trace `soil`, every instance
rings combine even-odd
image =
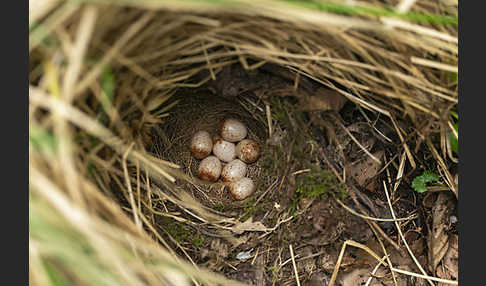
[[[285,69],[271,65],[247,72],[237,64],[222,70],[217,76],[217,81],[211,81],[198,89],[182,90],[175,97],[190,101],[196,96],[201,101],[177,107],[173,114],[181,114],[186,120],[168,118],[163,131],[168,138],[161,138],[159,132],[152,132],[152,152],[183,166],[184,170],[194,177],[198,161],[190,158],[190,153],[184,149],[192,133],[201,128],[213,130],[224,117],[233,116],[243,120],[249,127],[249,138],[259,142],[263,154],[248,173],[257,183],[257,193],[243,201],[235,201],[221,188],[184,184],[198,201],[219,213],[245,221],[259,222],[274,230],[265,232],[247,231],[237,235],[238,243],[226,238],[232,233],[187,225],[165,218],[159,218],[163,236],[170,234],[190,255],[197,264],[223,273],[228,277],[252,285],[297,285],[289,248],[293,247],[300,285],[327,285],[344,242],[350,240],[366,245],[380,257],[384,256],[381,243],[394,260],[394,267],[420,272],[410,258],[393,222],[369,222],[343,208],[337,200],[363,215],[380,218],[392,218],[383,187],[383,182],[393,186],[403,148],[389,121],[342,99],[331,98],[334,93],[321,87],[305,77],[301,77],[298,88],[294,88],[294,74]],[[426,207],[422,202],[425,195],[416,193],[411,187],[411,180],[420,173],[407,167],[406,175],[397,190],[391,193],[395,215],[401,219],[416,213],[415,219],[400,222],[401,230],[423,266],[430,265],[428,256],[433,253],[433,232],[446,237],[457,235],[455,224],[446,221],[454,214],[457,202],[453,196],[432,198]],[[358,285],[378,262],[362,249],[348,247],[344,255],[336,285]],[[393,278],[388,268],[380,268],[380,274],[371,285],[393,285]],[[265,102],[271,106],[275,124],[272,137],[268,136],[265,113]],[[397,285],[425,285],[424,280],[397,274]],[[319,110],[309,110],[309,98],[318,97],[321,103]],[[194,111],[194,105],[217,111],[210,115]],[[447,212],[434,207],[437,200],[443,203],[447,201],[450,207]],[[261,109],[243,108],[238,102],[252,102]],[[163,206],[171,212],[178,212],[178,206],[167,204]],[[441,260],[436,258],[430,271],[434,274]],[[379,159],[379,163],[364,152],[362,146]],[[433,220],[434,212],[440,212],[442,221]],[[341,183],[344,169],[347,175],[345,184]],[[355,143],[349,134],[353,135],[362,147]],[[399,123],[406,127],[408,123],[404,120]],[[325,94],[331,94],[327,103]],[[448,261],[454,261],[449,252]],[[195,124],[188,123],[189,116]]]

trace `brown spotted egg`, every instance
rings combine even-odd
[[[213,147],[212,140],[210,134],[206,131],[197,131],[193,136],[190,143],[190,149],[191,153],[195,158],[199,159],[203,159],[210,155]]]
[[[220,138],[219,138],[214,141],[213,148],[213,154],[222,161],[225,162],[229,162],[233,161],[236,157],[235,144],[224,140]]]
[[[246,137],[248,132],[246,126],[240,121],[236,119],[232,118],[228,118],[223,120],[220,124],[219,129],[219,133],[223,139],[229,142],[237,142],[245,138]]]
[[[244,139],[237,144],[236,147],[235,151],[238,158],[244,162],[248,164],[255,162],[258,158],[260,154],[259,144],[252,140],[248,139]]]
[[[224,166],[221,173],[221,177],[224,182],[232,182],[238,180],[242,178],[246,175],[247,169],[247,165],[239,159],[235,159]]]
[[[217,157],[213,156],[208,156],[200,162],[200,164],[198,168],[198,177],[203,180],[211,182],[213,182],[217,181],[220,176],[222,169],[222,165],[220,161]]]
[[[255,185],[252,179],[251,179],[247,177],[244,177],[234,182],[230,183],[229,188],[230,195],[236,200],[243,200],[253,194],[255,190]]]

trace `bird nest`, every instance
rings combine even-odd
[[[160,158],[177,164],[190,180],[180,180],[179,184],[187,190],[191,190],[193,195],[201,202],[210,207],[223,204],[232,204],[234,200],[229,196],[228,192],[221,183],[210,184],[197,178],[199,162],[191,153],[189,147],[192,136],[198,131],[203,130],[209,132],[212,138],[219,135],[218,127],[225,118],[234,118],[240,120],[248,129],[247,138],[257,142],[262,148],[262,152],[266,152],[264,148],[268,137],[268,129],[262,119],[261,108],[249,98],[245,100],[240,98],[226,98],[212,93],[205,87],[193,90],[185,89],[174,95],[173,100],[177,102],[164,122],[152,128],[150,144],[147,148],[149,152]],[[257,183],[257,190],[265,189],[268,185],[269,177],[262,178],[262,160],[247,165],[247,176]]]

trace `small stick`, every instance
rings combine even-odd
[[[403,241],[410,255],[419,269],[422,273],[423,275],[427,275],[426,273],[420,264],[411,250],[404,236],[398,223],[395,220],[395,224],[399,233],[399,234]],[[390,210],[393,218],[396,218],[395,213],[393,209],[388,191],[385,182],[383,182],[385,192]],[[434,283],[429,279],[427,279],[427,280],[431,286],[434,286]]]
[[[302,169],[304,170],[299,170],[292,173],[291,175],[295,175],[308,172],[312,170],[310,169]]]
[[[397,133],[405,149],[406,153],[411,165],[413,170],[416,168],[416,164],[411,153],[409,148],[404,139],[401,131],[399,128],[394,116],[390,116],[390,118]]]
[[[378,163],[382,163],[381,162],[377,157],[372,154],[359,142],[345,126],[341,122],[337,116],[333,116],[338,124],[347,134],[363,151],[375,161]]]
[[[450,284],[454,285],[458,285],[458,281],[448,280],[430,276],[426,275],[422,275],[417,273],[410,272],[405,270],[394,268],[392,268],[393,271],[399,273],[412,276],[419,278],[428,279],[436,281],[442,283]]]
[[[340,199],[335,198],[336,201],[345,209],[354,215],[355,215],[364,219],[366,219],[374,221],[391,222],[392,221],[401,221],[408,220],[412,219],[416,217],[416,214],[410,215],[409,217],[403,218],[399,218],[395,219],[391,218],[376,218],[360,214],[344,204],[344,203],[339,200]]]
[[[265,103],[266,113],[267,120],[269,131],[269,138],[272,138],[273,130],[271,115],[270,105]]]
[[[251,263],[251,265],[254,265],[254,263],[259,253],[259,249],[257,248],[256,254],[255,254],[253,259]]]
[[[366,222],[384,237],[397,251],[400,251],[400,247],[382,230],[376,222],[366,220]],[[359,202],[356,197],[356,194],[352,191],[350,192],[349,192],[351,197],[353,201],[358,207],[362,213],[366,213],[366,212],[363,207]]]
[[[322,147],[319,147],[319,153],[324,160],[325,160],[327,164],[331,169],[335,175],[339,180],[341,183],[345,183],[345,181],[340,175],[334,166],[332,165]]]
[[[139,210],[142,211],[141,202],[141,183],[140,178],[141,180],[140,171],[140,163],[137,159],[136,163],[137,181],[137,195],[138,203],[137,205]]]
[[[395,273],[392,271],[391,271],[393,267],[390,257],[382,241],[378,235],[375,229],[371,228],[379,243],[382,249],[385,256],[387,263],[388,261],[388,266],[390,269],[394,283],[395,286],[397,286],[397,283]]]
[[[292,245],[289,245],[290,252],[292,260],[295,276],[297,284],[297,286],[300,286],[300,282],[299,280],[298,273],[295,261],[295,259],[293,251]]]
[[[371,275],[368,279],[365,285],[363,286],[369,286],[372,280],[373,279],[376,272],[382,264],[380,261],[375,267],[371,273]],[[385,259],[386,256],[384,256],[383,255],[382,260]]]
[[[348,240],[344,242],[339,255],[329,282],[328,286],[333,286],[336,280],[340,265],[347,245],[350,245],[361,249],[365,251],[372,256],[382,264],[386,266],[388,266],[389,265],[374,252],[368,247],[352,240]]]

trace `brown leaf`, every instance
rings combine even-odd
[[[233,228],[232,226],[232,231],[237,234],[241,234],[246,231],[267,231],[272,230],[265,226],[260,222],[253,222],[251,216],[249,219],[242,223],[238,222]]]
[[[219,239],[215,239],[211,241],[211,246],[210,248],[216,255],[218,257],[224,258],[228,256],[229,252],[228,247],[228,245],[223,242],[223,241]]]
[[[365,268],[361,269],[356,269],[344,275],[343,276],[341,282],[342,286],[347,286],[364,285],[370,276],[372,269],[370,268],[366,269]]]
[[[364,285],[367,281],[372,275],[371,274],[373,267],[368,268],[359,268],[352,271],[348,273],[342,275],[341,282],[341,286],[349,286]],[[382,267],[377,270],[374,276],[377,277],[371,280],[370,286],[377,286],[390,285],[405,286],[407,285],[407,281],[405,276],[397,276],[397,284],[395,284],[389,271],[387,268]]]
[[[330,89],[324,88],[319,88],[313,95],[307,96],[302,96],[300,102],[300,109],[303,111],[325,111],[332,110],[339,111],[344,105],[347,99],[336,91]]]
[[[346,169],[346,173],[356,180],[359,185],[366,188],[373,192],[375,184],[373,184],[374,181],[368,183],[368,180],[375,177],[381,168],[382,163],[379,163],[374,160],[370,156],[366,156],[365,160],[360,160],[349,164],[345,167]],[[381,159],[384,155],[384,151],[381,150],[372,154],[381,161]]]
[[[449,246],[447,251],[444,257],[442,262],[442,266],[438,267],[436,272],[437,276],[444,279],[453,280],[457,281],[458,277],[458,235],[453,234],[449,236]],[[449,285],[444,283],[438,283],[438,286],[444,286]]]
[[[449,240],[448,236],[446,232],[448,226],[447,225],[448,218],[452,211],[453,203],[450,196],[445,193],[439,193],[432,209],[432,228],[428,236],[428,251],[429,267],[434,272],[438,265],[443,258],[447,251],[449,247]]]

